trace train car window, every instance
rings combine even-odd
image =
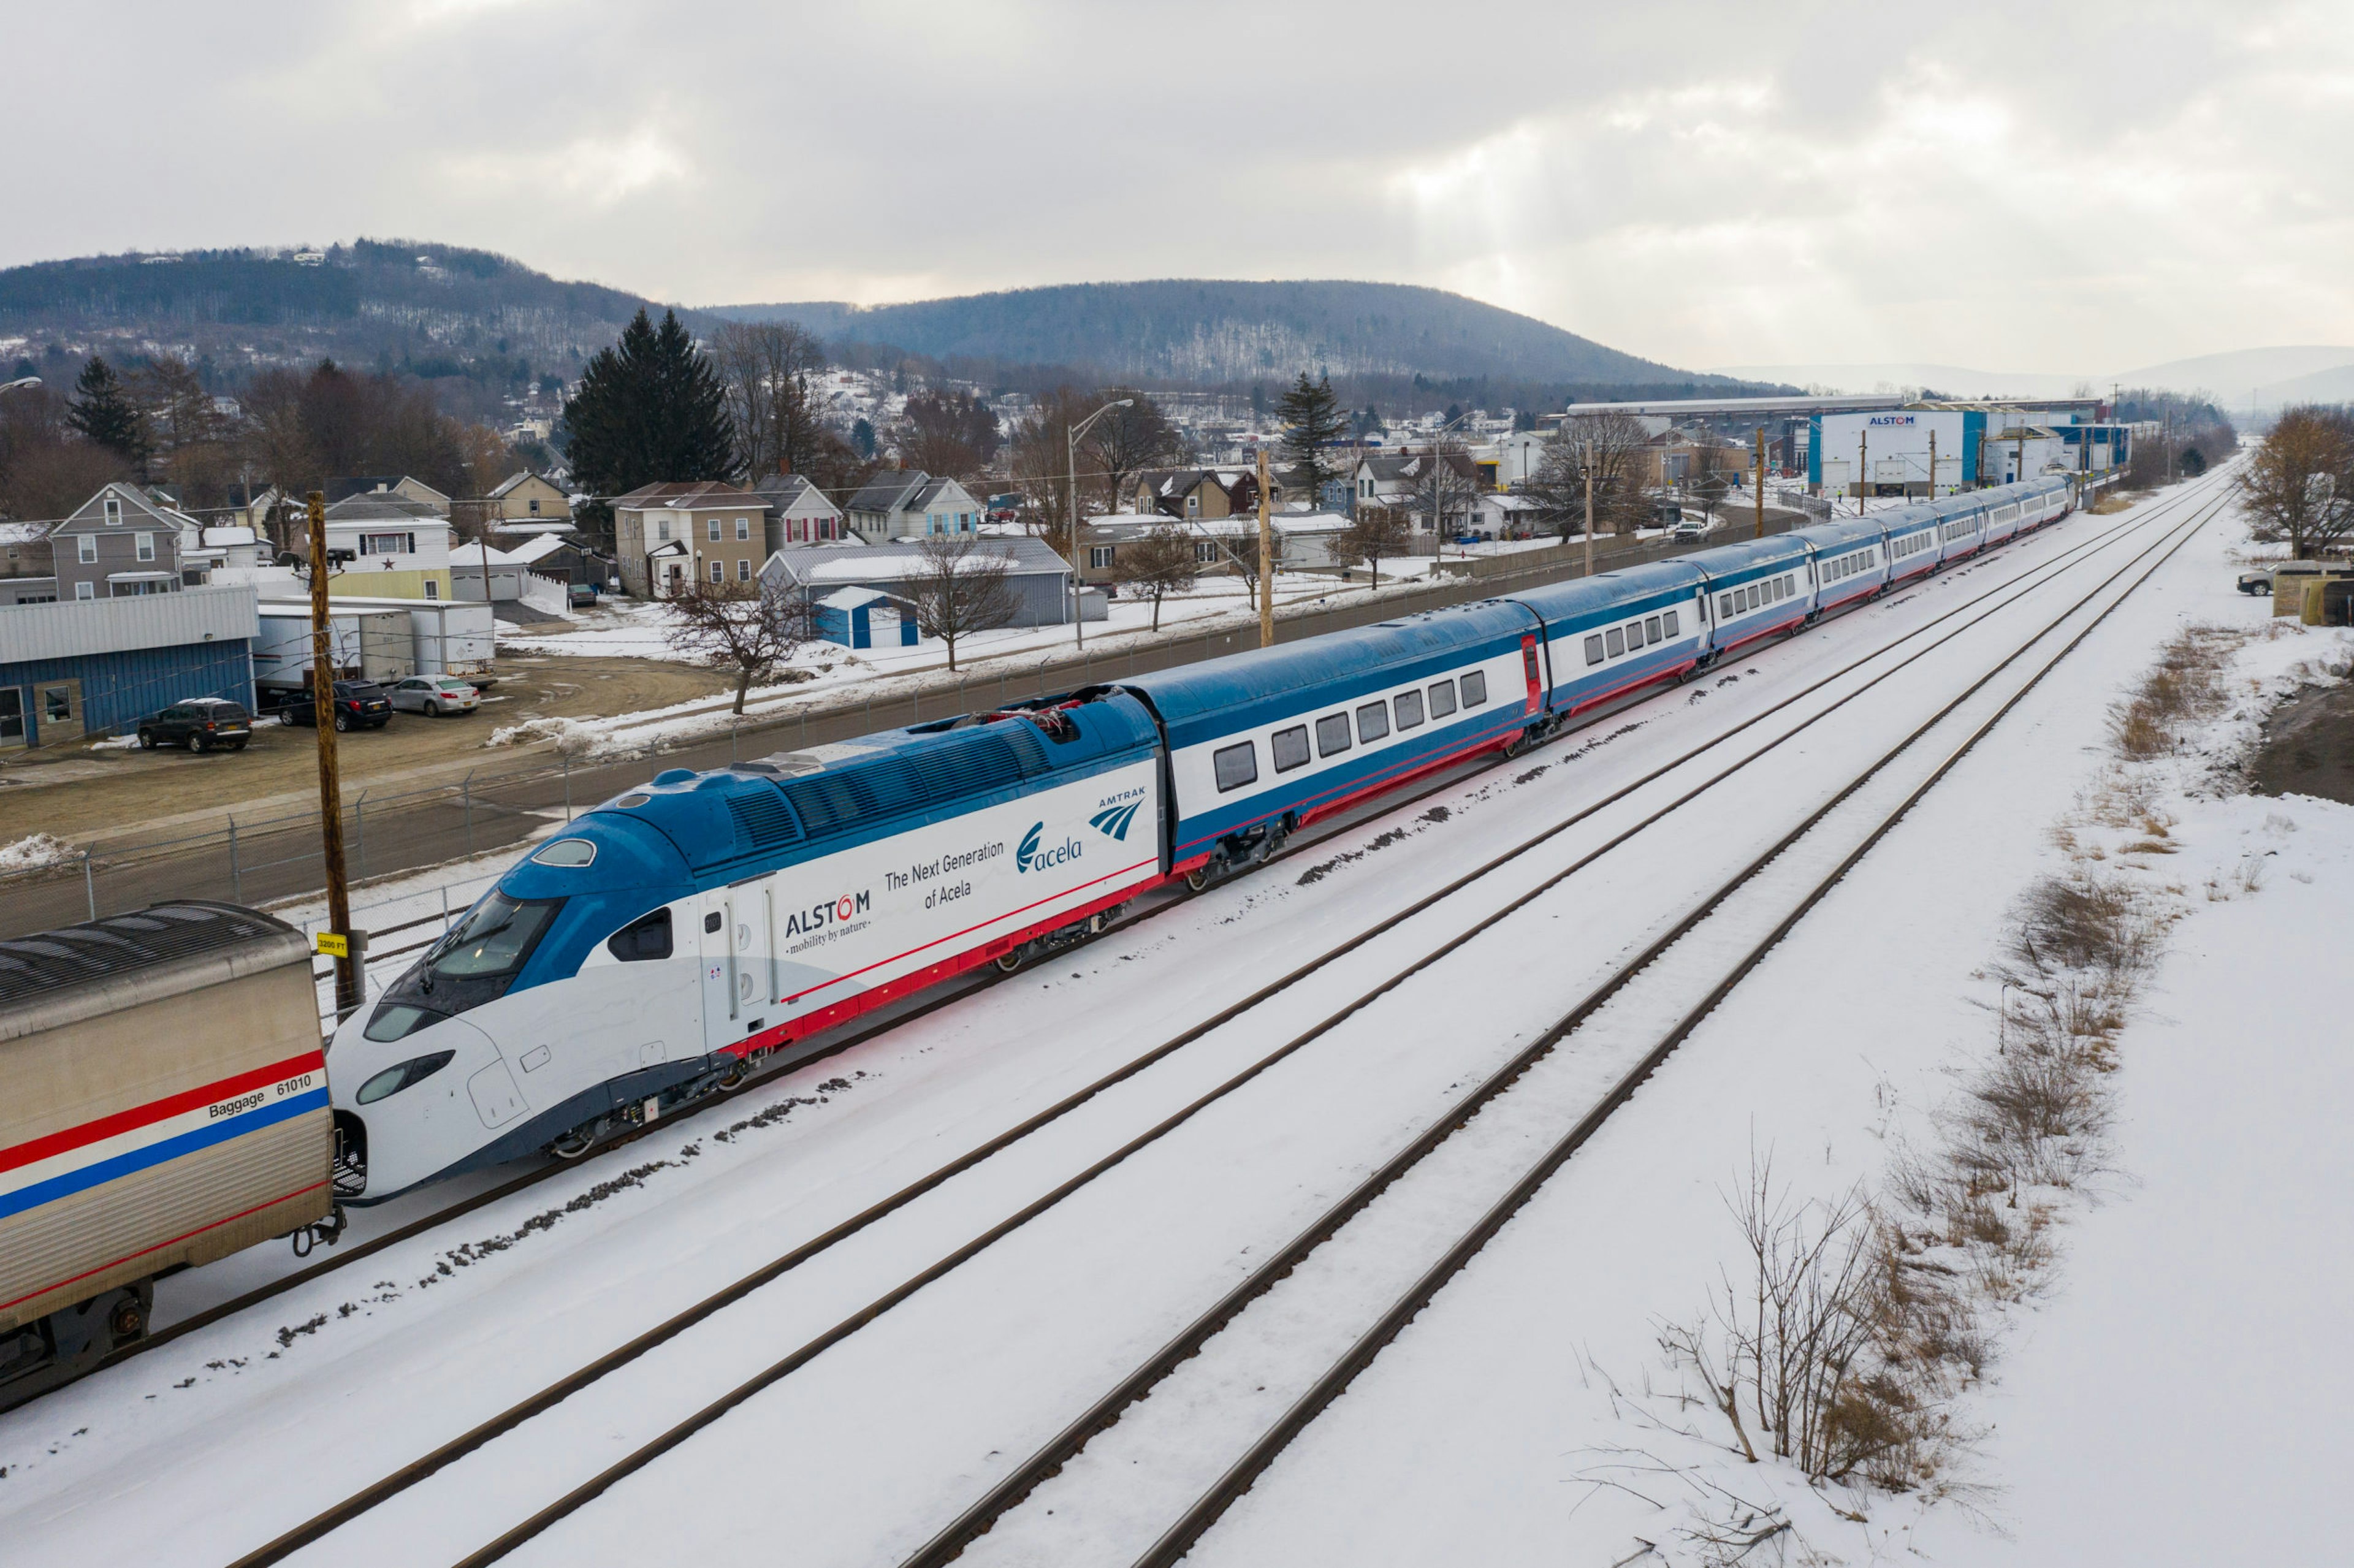
[[[1644,646],[1645,641],[1643,626],[1640,621],[1629,622],[1626,629],[1628,648],[1630,652],[1638,651]]]
[[[1357,738],[1363,743],[1371,743],[1384,737],[1389,732],[1388,710],[1386,704],[1378,701],[1360,705],[1356,710]]]
[[[1718,611],[1720,620],[1728,619],[1735,613],[1733,595],[1728,594],[1720,596]]]
[[[1213,759],[1217,789],[1223,793],[1257,782],[1257,775],[1255,744],[1249,740],[1215,750]]]
[[[536,863],[557,867],[572,868],[586,867],[594,862],[597,846],[590,841],[573,838],[557,840],[545,846],[530,858]]]
[[[1644,623],[1645,637],[1647,643],[1657,643],[1662,641],[1664,635],[1660,616],[1654,615],[1647,618]]]
[[[1276,732],[1271,738],[1271,749],[1274,767],[1278,772],[1284,772],[1307,764],[1310,759],[1307,726],[1301,725]]]
[[[1347,751],[1352,744],[1348,716],[1345,713],[1326,715],[1317,720],[1315,727],[1320,756],[1327,758]]]
[[[1679,612],[1671,609],[1664,612],[1663,617],[1664,632],[1666,637],[1672,639],[1680,635],[1679,627]]]
[[[1402,732],[1419,726],[1424,721],[1422,694],[1418,690],[1399,694],[1393,701],[1395,727]]]
[[[1603,637],[1599,634],[1593,634],[1584,638],[1584,651],[1586,663],[1590,665],[1601,662],[1605,656],[1605,645]]]
[[[608,941],[608,949],[615,959],[624,962],[665,959],[672,956],[673,947],[671,911],[663,907],[642,916],[615,933]]]
[[[1485,705],[1487,694],[1484,672],[1472,672],[1461,676],[1459,682],[1463,706],[1468,709]]]
[[[715,911],[706,914],[704,920],[704,929],[705,933],[716,933],[720,929],[722,923],[722,915],[718,912]]]
[[[1456,711],[1457,704],[1455,688],[1452,681],[1442,681],[1427,688],[1428,708],[1431,717],[1435,720],[1448,716]],[[1594,653],[1589,662],[1598,660],[1598,639],[1589,639]]]
[[[1763,601],[1763,588],[1761,584],[1751,584],[1745,590],[1745,608],[1753,610],[1758,608]]]
[[[1623,632],[1620,628],[1613,627],[1606,630],[1606,654],[1614,658],[1624,653],[1625,648]]]

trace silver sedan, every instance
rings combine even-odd
[[[479,705],[479,691],[465,680],[449,677],[411,677],[390,687],[387,695],[395,710],[421,713],[430,717],[473,711]]]

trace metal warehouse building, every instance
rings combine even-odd
[[[1935,450],[1935,493],[1942,494],[1979,483],[1986,477],[1979,463],[1989,416],[1982,410],[1882,409],[1874,411],[1822,413],[1808,420],[1808,478],[1811,493],[1819,495],[1855,495],[1861,480],[1871,483],[1874,494],[1929,495],[1933,492],[1929,463],[1933,435]],[[1859,463],[1870,471],[1860,474]]]
[[[0,607],[0,749],[61,744],[86,736],[128,732],[138,719],[173,703],[207,695],[254,705],[250,649],[258,630],[257,596],[250,587],[192,588],[177,593]]]

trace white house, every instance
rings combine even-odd
[[[849,502],[849,527],[863,540],[872,545],[938,534],[977,533],[985,516],[985,508],[957,480],[934,478],[920,471],[888,471],[875,476]]]
[[[450,524],[425,503],[391,492],[354,495],[329,506],[325,513],[326,545],[333,561],[337,552],[349,552],[350,559],[334,561],[338,568],[330,582],[330,594],[428,599],[451,599],[451,529]],[[295,547],[307,555],[307,537]]]
[[[772,508],[768,516],[768,543],[771,553],[789,546],[841,542],[849,536],[843,511],[805,476],[781,473],[762,482],[753,491],[769,501]]]

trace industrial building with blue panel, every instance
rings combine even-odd
[[[257,596],[249,587],[193,588],[174,593],[0,607],[0,750],[42,747],[133,731],[139,719],[175,703],[207,696],[254,705],[251,646],[258,630]]]

